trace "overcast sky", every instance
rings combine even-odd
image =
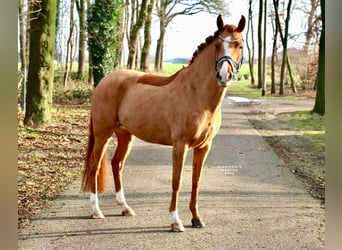
[[[174,20],[168,27],[165,39],[164,54],[164,59],[177,58],[177,57],[186,58],[191,58],[193,53],[199,44],[205,41],[206,37],[213,34],[216,30],[216,20],[217,16],[210,15],[207,13],[200,13],[192,16],[177,16]],[[229,5],[231,9],[232,16],[223,16],[224,23],[237,25],[242,15],[248,18],[248,1],[236,0]],[[290,33],[297,34],[304,31],[305,20],[300,16],[303,14],[293,10],[290,21]],[[272,43],[273,43],[272,34],[272,27],[270,23],[270,19],[268,17],[267,37],[266,41],[267,51],[267,56],[271,55]],[[155,54],[156,43],[159,36],[159,29],[158,22],[154,22],[152,34],[153,42],[151,48],[151,55]],[[258,20],[257,16],[258,12],[258,1],[255,1],[254,10],[254,27],[255,43],[257,40],[257,28]],[[288,43],[288,48],[294,47],[302,47],[303,45],[298,39],[295,41],[291,39]],[[244,37],[246,37],[246,28],[243,33]],[[245,51],[245,55],[247,55],[247,51]]]

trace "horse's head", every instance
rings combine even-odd
[[[241,32],[244,30],[246,21],[244,16],[242,15],[237,27],[233,25],[224,25],[221,15],[219,15],[217,19],[217,24],[218,30],[215,34],[216,38],[215,43],[215,56],[216,60],[215,67],[217,74],[216,74],[219,86],[226,87],[233,78],[235,74],[237,74],[242,64],[243,56],[243,49],[244,41]]]

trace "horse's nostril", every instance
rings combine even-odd
[[[218,81],[219,80],[220,82],[221,79],[221,77],[218,71],[216,76]]]
[[[229,73],[227,75],[227,81],[228,81],[232,80],[233,76],[233,74]]]

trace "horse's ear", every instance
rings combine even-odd
[[[217,23],[216,21],[217,25],[219,31],[223,29],[224,25],[224,23],[221,15],[220,14],[217,18]]]
[[[242,15],[240,20],[238,24],[237,30],[238,32],[242,32],[244,30],[246,21],[245,17]]]

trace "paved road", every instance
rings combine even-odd
[[[223,111],[223,123],[219,133],[215,139],[202,178],[199,203],[200,211],[207,226],[201,229],[191,229],[191,214],[188,208],[191,186],[191,165],[192,151],[188,155],[183,178],[183,185],[179,203],[179,209],[186,231],[182,233],[171,233],[168,209],[171,196],[171,147],[149,144],[136,140],[124,172],[124,184],[127,200],[138,215],[131,217],[120,216],[120,207],[115,204],[112,178],[110,173],[107,192],[100,196],[100,205],[106,217],[104,220],[89,220],[89,210],[88,195],[80,192],[80,180],[76,181],[72,186],[55,201],[53,207],[46,211],[28,227],[19,234],[18,249],[229,249],[323,249],[325,225],[324,212],[319,203],[308,194],[298,179],[285,167],[283,162],[277,157],[256,130],[252,128],[244,114],[249,108],[245,105],[237,105],[228,100],[224,100]]]

